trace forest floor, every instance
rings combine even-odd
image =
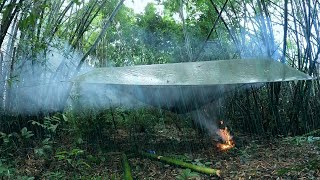
[[[250,139],[249,143],[228,151],[221,151],[216,148],[215,141],[211,143],[203,143],[209,139],[194,139],[188,142],[191,143],[196,144],[200,142],[207,145],[197,148],[195,148],[191,151],[184,150],[174,151],[168,151],[159,155],[161,155],[181,159],[196,165],[205,166],[221,170],[221,174],[220,178],[225,179],[276,179],[279,177],[285,179],[320,179],[320,142],[314,143],[304,139],[288,138],[284,139],[262,140],[251,138]],[[138,179],[176,179],[179,175],[186,174],[182,169],[167,165],[161,162],[156,162],[153,160],[138,157],[129,159],[133,169],[133,175]],[[219,179],[219,177],[213,176],[211,177],[206,175],[198,174],[199,176],[193,179]]]
[[[143,133],[131,135],[127,132],[122,130],[118,130],[110,142],[105,141],[105,146],[98,150],[93,145],[91,149],[83,150],[80,145],[78,148],[68,146],[72,143],[65,139],[62,143],[57,145],[51,158],[39,158],[38,154],[39,148],[27,151],[27,156],[15,157],[16,166],[14,168],[21,179],[27,179],[31,177],[34,179],[123,179],[123,170],[121,160],[121,156],[122,152],[129,151],[134,148],[141,150],[155,153],[158,155],[170,157],[201,166],[204,166],[221,170],[221,176],[210,176],[199,173],[195,173],[185,169],[154,160],[142,157],[132,153],[127,153],[128,158],[132,173],[134,179],[320,179],[320,138],[315,136],[304,137],[274,138],[262,138],[237,134],[234,135],[237,146],[232,149],[224,152],[216,148],[217,140],[210,138],[205,135],[200,135],[191,129],[184,129],[179,131],[174,127],[168,126],[150,135]],[[7,175],[4,179],[16,179]]]

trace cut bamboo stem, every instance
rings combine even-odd
[[[312,136],[318,134],[320,134],[320,129],[319,129],[312,131],[308,133],[301,135],[304,136],[306,137],[307,136]]]
[[[158,160],[165,163],[174,165],[189,169],[197,172],[209,175],[216,175],[220,177],[221,170],[215,169],[199,166],[193,164],[187,163],[182,161],[167,157],[160,156],[155,154],[152,154],[144,152],[140,152],[140,154],[144,157],[150,158],[150,159],[154,160]]]
[[[130,166],[127,158],[126,154],[123,153],[122,156],[122,161],[124,172],[124,180],[133,180],[133,179]]]

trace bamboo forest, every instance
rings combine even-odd
[[[69,179],[100,180],[162,179],[167,180],[248,179],[320,179],[320,2],[316,0],[107,0],[0,0],[0,179],[7,180]]]

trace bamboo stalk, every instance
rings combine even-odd
[[[167,157],[159,156],[159,155],[142,152],[140,152],[140,154],[141,156],[155,160],[158,160],[162,162],[178,166],[190,169],[197,172],[210,175],[216,175],[220,177],[221,170],[215,169],[199,166],[193,164],[187,163],[182,161]]]
[[[122,156],[122,161],[124,172],[124,180],[133,180],[133,179],[130,166],[127,158],[126,154],[123,153]]]
[[[312,131],[308,133],[301,135],[306,137],[307,136],[311,136],[315,135],[319,133],[320,135],[320,129],[319,129]]]

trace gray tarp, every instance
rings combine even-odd
[[[85,74],[76,77],[72,82],[83,83],[102,84],[107,85],[107,88],[113,88],[119,95],[120,99],[122,94],[128,94],[132,97],[134,97],[145,103],[163,108],[180,112],[186,112],[195,109],[219,98],[227,92],[240,85],[246,84],[272,82],[300,80],[307,80],[312,78],[306,74],[286,65],[276,61],[264,59],[256,59],[240,60],[237,59],[233,60],[222,60],[216,61],[194,62],[165,64],[145,65],[121,67],[103,68],[97,68]]]

